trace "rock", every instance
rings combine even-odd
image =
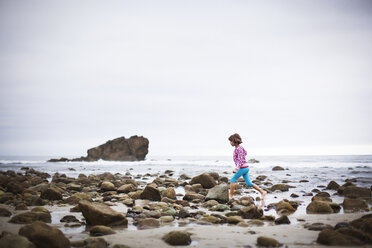
[[[284,191],[288,191],[290,187],[289,185],[283,184],[277,184],[273,185],[270,189],[272,191],[278,190],[284,192]]]
[[[219,184],[221,185],[217,185],[209,190],[207,195],[205,198],[206,201],[211,200],[215,200],[221,203],[227,203],[229,199],[228,200],[228,196],[229,186],[226,184]]]
[[[244,221],[242,217],[240,216],[231,216],[227,217],[227,222],[230,224],[239,224],[237,223],[242,222]]]
[[[12,214],[10,211],[5,208],[1,207],[0,208],[0,216],[3,217],[10,217]]]
[[[205,198],[205,196],[203,195],[192,192],[187,192],[183,198],[183,200],[190,201],[197,199],[201,200]]]
[[[32,207],[31,212],[40,212],[49,213],[50,215],[50,211],[43,207],[39,206],[33,208]]]
[[[259,160],[253,159],[254,158],[250,159],[246,162],[249,163],[259,163]]]
[[[124,193],[128,194],[127,193],[136,191],[136,186],[132,184],[125,184],[121,186],[117,189],[118,194],[119,193]]]
[[[50,188],[46,189],[47,190],[41,192],[40,198],[50,200],[62,200],[63,196],[62,198],[62,193],[58,190],[54,188]]]
[[[67,203],[72,204],[78,204],[80,200],[92,201],[92,200],[91,196],[86,193],[78,192],[79,193],[75,193],[64,201]]]
[[[307,206],[306,210],[307,214],[329,214],[334,212],[332,208],[328,202],[320,201],[313,201]]]
[[[174,217],[172,216],[162,216],[159,218],[162,223],[166,223],[173,222],[174,221]]]
[[[332,202],[332,199],[328,197],[324,197],[315,195],[315,196],[312,197],[311,201],[321,201]]]
[[[161,196],[166,197],[171,199],[175,199],[173,200],[177,199],[176,194],[176,193],[173,187],[169,187],[171,188],[168,188],[160,193],[163,195]]]
[[[340,187],[339,186],[338,193],[346,197],[352,198],[367,197],[371,197],[371,189],[359,187],[354,186],[342,187],[344,186]]]
[[[137,224],[138,228],[142,230],[143,229],[156,228],[160,226],[160,222],[157,219],[153,218],[143,218],[145,219],[140,219]]]
[[[125,216],[125,215],[122,214],[112,209],[108,206],[104,204],[100,203],[93,203],[83,200],[79,202],[79,207],[82,212],[82,213],[85,218],[88,225],[108,225],[112,226],[121,225],[127,226],[128,222]]]
[[[250,205],[250,206],[242,208],[243,209],[238,210],[238,215],[242,216],[245,219],[257,219],[263,216],[263,210],[258,208],[254,205]]]
[[[280,166],[276,166],[272,168],[272,171],[283,171],[284,169],[284,168]]]
[[[140,199],[145,199],[153,201],[159,201],[161,200],[161,196],[160,191],[156,188],[150,185],[147,185],[140,195]]]
[[[113,234],[117,233],[111,228],[103,225],[95,225],[97,226],[93,226],[90,230],[90,235],[93,236],[100,236]]]
[[[354,212],[367,209],[368,207],[367,203],[364,200],[356,198],[357,199],[345,198],[343,202],[343,207],[346,212]]]
[[[207,189],[212,188],[216,185],[216,183],[213,177],[206,173],[203,173],[203,174],[193,177],[190,182],[191,186],[192,184],[196,184],[198,183],[202,185],[203,187]]]
[[[339,230],[344,230],[348,228],[341,228],[336,230],[326,229],[321,231],[318,235],[317,242],[324,245],[341,246],[355,246],[362,245],[365,243],[364,242],[357,238],[343,233]]]
[[[116,245],[112,246],[112,248],[130,248],[132,247],[126,246],[128,245],[118,244],[114,244]]]
[[[129,161],[144,160],[148,152],[148,147],[149,143],[148,139],[141,136],[133,136],[128,139],[124,137],[120,137],[112,140],[107,141],[106,143],[96,147],[92,148],[87,151],[88,155],[87,157],[83,157],[71,159],[64,158],[58,159],[51,159],[47,162],[55,162],[78,161],[96,161],[100,159],[111,161]]]
[[[191,243],[191,234],[187,232],[183,231],[171,231],[162,237],[163,240],[170,245],[175,246],[186,245],[190,245]]]
[[[327,189],[331,190],[335,190],[337,191],[340,186],[339,184],[334,181],[330,181],[326,188]]]
[[[276,205],[276,211],[278,214],[281,210],[285,210],[289,212],[290,213],[292,213],[296,211],[296,209],[292,207],[292,205],[288,202],[281,200],[283,201],[278,202]]]
[[[367,214],[369,215],[365,215],[358,219],[354,220],[351,222],[350,223],[353,227],[359,229],[364,232],[368,233],[372,233],[372,214]]]
[[[100,187],[102,191],[115,191],[116,189],[115,185],[113,183],[106,181],[102,182],[102,183]]]
[[[230,210],[229,206],[228,206],[224,204],[220,204],[216,205],[209,209],[209,210],[214,211],[219,211],[224,212],[222,211]]]
[[[218,203],[216,200],[209,200],[203,203],[203,207],[208,208],[212,207],[219,204]]]
[[[263,236],[259,236],[257,239],[257,246],[270,247],[279,247],[283,245],[276,240],[275,239]]]
[[[46,224],[40,221],[36,221],[31,224],[23,226],[19,231],[19,235],[27,237],[31,242],[35,244],[36,247],[41,248],[70,248],[70,242],[61,231],[57,228]]]
[[[79,221],[75,216],[71,215],[68,215],[64,216],[61,220],[60,218],[60,222],[68,222],[66,223],[75,222],[79,222]]]
[[[15,209],[16,210],[28,210],[28,208],[26,204],[22,202],[23,203],[20,203],[16,204]]]
[[[332,231],[333,227],[331,225],[322,223],[314,223],[310,224],[305,224],[304,227],[309,230],[317,231],[321,231],[327,229],[331,229]]]
[[[283,215],[278,218],[274,220],[275,224],[279,225],[282,224],[290,224],[290,220],[289,219],[286,215]]]
[[[84,247],[82,248],[107,248],[109,244],[104,240],[106,239],[100,238],[91,237],[89,238],[84,240],[83,245]]]
[[[36,248],[36,246],[25,237],[24,236],[16,235],[10,234],[12,235],[6,235],[6,236],[1,238],[0,241],[0,247],[3,248]]]
[[[204,221],[216,224],[221,222],[221,220],[217,217],[209,215],[207,216],[205,216],[200,219],[202,221]]]
[[[178,214],[179,218],[186,218],[191,216],[188,210],[187,209],[182,207],[179,212]]]
[[[293,193],[290,195],[290,197],[295,198],[299,197],[297,194]]]
[[[40,212],[24,212],[26,213],[21,213],[12,217],[9,221],[10,223],[19,224],[27,224],[31,223],[35,221],[40,221],[48,223],[51,223],[51,217],[50,213]]]

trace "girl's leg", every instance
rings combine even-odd
[[[229,196],[229,200],[233,198],[234,189],[235,187],[235,183],[230,183],[230,189]]]
[[[255,184],[251,185],[253,186],[253,188],[260,192],[260,193],[262,197],[263,200],[264,198],[267,193],[267,192],[263,190]]]
[[[242,175],[243,171],[241,169],[237,171],[233,176],[230,181],[230,186],[229,199],[230,201],[233,197],[233,195],[235,187],[235,181]]]
[[[247,168],[247,172],[243,175],[243,177],[245,181],[247,186],[251,186],[252,187],[258,191],[259,191],[263,199],[267,193],[267,192],[263,190],[255,184],[252,183],[249,177],[249,168]]]

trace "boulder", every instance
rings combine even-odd
[[[68,223],[73,222],[79,222],[79,220],[73,215],[68,215],[64,216],[64,217],[60,219],[60,222],[64,222]]]
[[[1,207],[0,208],[0,217],[10,217],[12,214],[8,209]]]
[[[278,190],[284,192],[284,191],[288,191],[290,187],[289,185],[283,184],[277,184],[273,185],[270,189],[272,191]]]
[[[201,200],[205,198],[205,196],[204,195],[192,192],[187,192],[183,198],[183,200],[190,201],[197,199]]]
[[[307,206],[306,210],[307,214],[329,214],[334,212],[332,208],[329,203],[330,202],[322,201],[313,201]]]
[[[362,217],[352,221],[351,223],[350,221],[350,225],[354,227],[355,228],[359,229],[364,232],[368,233],[372,233],[372,214],[368,214],[363,216]]]
[[[338,193],[346,197],[352,198],[367,197],[371,197],[371,189],[354,186],[348,186],[346,187],[342,186],[338,188]]]
[[[206,173],[203,173],[203,174],[193,177],[190,182],[191,186],[193,184],[198,184],[198,183],[202,185],[203,187],[207,189],[212,188],[216,185],[216,183],[213,177],[210,175]]]
[[[346,213],[347,212],[354,212],[367,209],[368,207],[367,203],[364,200],[356,198],[356,199],[349,198],[345,198],[343,202],[343,207]]]
[[[51,217],[50,213],[40,212],[24,212],[26,213],[21,213],[12,217],[9,221],[10,223],[19,224],[27,224],[31,223],[35,221],[40,221],[48,223],[51,223]]]
[[[156,228],[160,226],[160,224],[159,220],[158,220],[154,218],[143,218],[145,219],[140,219],[137,224],[138,228],[142,230],[143,229],[145,229]]]
[[[127,226],[128,222],[124,214],[119,213],[112,209],[108,206],[102,203],[94,203],[83,200],[79,202],[79,208],[85,218],[88,225],[108,225],[112,226],[121,225]]]
[[[103,225],[95,225],[97,226],[93,226],[90,230],[90,235],[93,236],[100,236],[113,234],[117,233],[111,228]]]
[[[19,235],[25,236],[27,238],[39,248],[70,248],[70,242],[61,231],[57,228],[46,224],[40,221],[36,221],[31,224],[23,226],[19,231]]]
[[[49,188],[41,192],[40,198],[50,200],[62,200],[62,194],[58,189],[54,188]]]
[[[114,184],[110,182],[106,181],[102,182],[102,183],[100,187],[102,191],[112,191],[116,190],[116,188]]]
[[[366,235],[361,232],[354,229],[345,228],[341,228],[336,230],[326,229],[321,231],[318,235],[317,242],[324,245],[341,246],[358,246],[367,243],[365,240],[367,238]]]
[[[274,220],[275,224],[279,225],[284,224],[290,224],[290,220],[289,219],[286,215],[283,215],[278,218]]]
[[[189,245],[191,244],[191,234],[185,231],[171,231],[162,237],[163,240],[170,245],[174,246]]]
[[[275,204],[275,208],[277,213],[279,213],[281,211],[285,210],[290,213],[292,213],[296,211],[295,207],[294,209],[293,207],[290,203],[282,200],[282,201],[279,202]]]
[[[0,241],[0,247],[3,248],[36,248],[36,246],[25,237],[20,235],[15,235],[11,234],[9,235],[5,235],[7,236],[1,238]]]
[[[106,240],[102,238],[91,237],[86,239],[85,239],[82,244],[83,248],[107,248],[109,245]]]
[[[256,208],[258,207],[254,205],[250,205],[250,206],[242,208],[243,209],[238,210],[238,215],[242,216],[245,219],[257,219],[263,216],[263,210],[260,208]]]
[[[178,215],[180,219],[181,218],[186,218],[191,216],[188,210],[187,209],[182,207],[179,211]]]
[[[327,186],[326,189],[332,190],[336,190],[337,191],[340,186],[339,184],[334,181],[330,181]]]
[[[78,204],[79,202],[79,201],[83,200],[92,201],[92,200],[91,196],[86,193],[80,192],[76,193],[75,193],[64,201],[67,203],[72,204]]]
[[[173,200],[177,199],[176,194],[176,193],[173,187],[169,187],[171,188],[168,188],[165,190],[161,192],[162,197],[166,197],[171,199],[175,199]]]
[[[272,168],[272,171],[283,171],[284,169],[284,168],[280,166],[276,166]]]
[[[225,203],[228,202],[228,194],[229,188],[227,184],[219,184],[221,185],[217,185],[209,190],[207,195],[205,198],[206,201],[211,200],[215,200],[221,203]]]
[[[124,193],[128,194],[127,193],[136,191],[136,186],[130,183],[129,184],[125,184],[119,187],[117,190],[118,193]]]
[[[156,188],[150,185],[147,185],[140,195],[140,199],[145,199],[153,201],[160,201],[161,199],[161,195],[159,189]]]
[[[270,247],[279,247],[283,245],[276,240],[272,238],[263,236],[259,236],[257,239],[257,246]]]
[[[240,216],[230,216],[228,217],[227,218],[227,222],[230,224],[238,224],[240,222],[244,222],[243,218]]]

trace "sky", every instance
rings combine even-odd
[[[227,137],[238,132],[249,155],[372,154],[372,2],[368,0],[258,1],[110,1],[0,0],[0,155],[83,156],[87,149],[121,136],[139,135],[149,138],[149,155],[231,155],[232,150]]]

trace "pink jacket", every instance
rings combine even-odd
[[[235,163],[237,171],[238,170],[241,168],[249,167],[248,166],[248,165],[245,158],[247,154],[246,150],[241,146],[239,144],[239,146],[235,148],[233,155],[233,159]]]

